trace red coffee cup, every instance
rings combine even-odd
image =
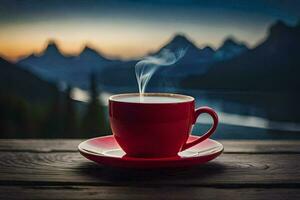
[[[138,100],[140,97],[139,93],[130,93],[124,94],[114,95],[109,98],[109,115],[111,128],[114,136],[121,148],[125,151],[128,156],[137,157],[167,157],[176,156],[179,152],[189,148],[203,141],[208,138],[215,132],[218,122],[218,117],[215,111],[208,107],[202,107],[195,109],[195,101],[193,97],[184,95],[164,93],[147,93],[143,94],[144,101],[143,100]],[[191,132],[192,126],[196,121],[197,117],[203,113],[207,113],[213,118],[213,124],[211,128],[199,138],[191,142],[186,142]]]

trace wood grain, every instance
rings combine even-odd
[[[124,199],[151,199],[155,200],[160,199],[187,199],[192,200],[201,198],[210,200],[221,199],[231,199],[229,200],[242,199],[264,200],[273,199],[300,199],[300,194],[298,189],[294,189],[250,188],[243,188],[237,189],[194,187],[180,187],[182,188],[174,187],[142,187],[134,188],[130,187],[92,186],[45,186],[41,187],[31,186],[22,186],[24,187],[16,186],[0,186],[0,199],[8,199],[15,200],[19,199],[28,200],[42,199],[49,200],[54,200],[82,199],[86,200],[93,199],[101,200],[102,199],[117,199],[115,200]]]
[[[267,188],[278,187],[295,188],[300,186],[300,154],[226,154],[222,155],[217,159],[206,164],[190,168],[151,170],[140,170],[120,169],[110,168],[98,165],[83,158],[79,153],[65,152],[46,153],[18,152],[0,152],[0,185],[66,185],[89,185],[98,186],[102,185],[109,186],[126,186],[130,185],[135,186],[194,186],[217,187],[237,187],[241,188],[252,187],[262,187]]]
[[[0,140],[0,199],[111,199],[197,199],[201,198],[212,199],[300,199],[300,141],[239,141],[227,140],[221,141],[225,148],[225,153],[213,161],[206,164],[189,168],[174,169],[146,170],[119,169],[100,166],[83,158],[77,151],[77,145],[83,140],[65,140],[56,139],[52,140]]]
[[[35,140],[27,139],[19,140],[11,139],[0,139],[0,151],[38,152],[77,152],[77,147],[80,142],[84,141],[84,139],[73,139],[69,140],[63,139],[55,139],[47,140],[33,139]],[[300,153],[300,141],[273,141],[267,140],[263,141],[253,140],[221,140],[220,142],[224,145],[225,149],[224,153],[257,153],[261,154],[268,153]]]

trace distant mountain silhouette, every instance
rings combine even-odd
[[[180,77],[184,76],[188,74],[200,73],[204,73],[208,68],[210,63],[214,62],[213,58],[215,51],[211,47],[207,47],[203,49],[197,47],[193,41],[183,34],[177,34],[158,50],[154,55],[157,55],[165,49],[167,49],[173,52],[177,52],[181,50],[185,51],[184,57],[179,60],[176,64],[171,67],[166,68],[161,72],[161,76],[167,77],[171,76],[172,77]]]
[[[208,46],[203,48],[199,48],[195,45],[193,41],[183,34],[176,34],[165,44],[158,50],[150,54],[151,56],[160,54],[165,48],[174,52],[178,51],[182,49],[186,50],[184,57],[175,64],[171,66],[167,67],[161,67],[154,75],[149,83],[149,87],[153,86],[157,87],[162,85],[167,86],[169,85],[174,86],[179,83],[181,79],[194,74],[204,74],[209,69],[212,64],[226,60],[234,57],[248,50],[246,46],[241,43],[237,43],[232,39],[225,42],[223,46],[219,49],[215,50]],[[136,87],[137,85],[134,71],[134,67],[137,61],[130,61],[126,62],[120,63],[112,67],[106,68],[102,71],[102,77],[101,82],[103,85],[124,86]],[[216,56],[218,51],[220,55],[222,53],[222,59],[220,56]]]
[[[183,34],[176,34],[173,38],[158,50],[159,51],[153,54],[157,54],[159,53],[164,49],[168,49],[172,51],[173,52],[179,51],[181,49],[186,50],[186,55],[183,59],[192,61],[194,62],[198,60],[203,62],[204,61],[212,59],[213,53],[214,55],[214,51],[212,48],[208,47],[202,50],[195,45],[193,41],[191,41],[188,37]]]
[[[300,73],[300,57],[299,53],[300,47],[300,25],[294,26],[289,26],[281,21],[278,21],[270,27],[268,36],[264,42],[263,42],[254,49],[244,53],[232,59],[219,63],[214,64],[206,74],[185,78],[187,79],[183,82],[183,86],[196,88],[223,89],[252,90],[298,90],[300,85],[300,81],[299,77]]]
[[[31,102],[48,102],[55,95],[57,90],[55,85],[49,83],[44,81],[32,74],[32,73],[22,69],[20,67],[10,63],[0,58],[0,93],[3,95],[7,95],[18,96],[26,99]]]
[[[160,51],[165,48],[169,49],[173,51],[180,49],[178,48],[182,48],[186,47],[191,49],[192,50],[198,51],[199,50],[198,47],[197,48],[192,40],[188,38],[187,37],[186,35],[182,33],[177,33],[179,34],[174,35],[174,37],[169,40],[165,45],[163,45],[159,51]]]
[[[247,52],[245,51],[249,50],[247,46],[243,43],[238,43],[234,38],[230,37],[229,36],[217,50],[214,56],[216,59],[221,60],[227,60],[239,55],[242,53]]]
[[[161,77],[170,78],[170,77],[174,78],[176,77],[177,79],[191,74],[200,73],[205,73],[210,65],[212,63],[215,61],[214,58],[215,51],[210,47],[206,47],[202,49],[196,46],[194,42],[185,35],[183,34],[176,34],[173,38],[158,50],[155,55],[159,54],[162,50],[167,49],[171,50],[172,52],[176,52],[182,50],[186,50],[184,57],[179,60],[176,64],[171,67],[163,68],[163,71],[160,71]],[[159,79],[160,77],[155,76]]]
[[[43,55],[50,57],[63,57],[60,51],[57,46],[55,41],[54,40],[50,40],[48,43],[47,47],[44,50],[42,54]]]
[[[228,38],[224,40],[223,44],[216,50],[213,49],[209,46],[207,46],[202,49],[196,46],[193,41],[191,41],[188,37],[183,34],[176,34],[167,44],[162,47],[161,48],[156,54],[160,53],[163,49],[168,49],[174,52],[178,51],[180,49],[186,49],[186,55],[182,60],[186,61],[189,60],[193,61],[193,62],[197,61],[201,63],[209,62],[213,62],[217,60],[226,60],[234,57],[250,49],[243,43],[238,42],[232,37],[228,37]]]
[[[105,67],[111,65],[114,61],[108,59],[101,55],[95,50],[90,47],[85,47],[79,55],[75,56],[71,56],[63,55],[59,50],[55,42],[56,41],[50,41],[44,51],[39,55],[32,55],[19,61],[18,64],[22,66],[26,69],[41,77],[46,80],[54,82],[65,82],[74,86],[84,88],[88,88],[89,80],[89,76],[91,72],[98,73]]]
[[[80,54],[71,56],[62,54],[56,44],[55,40],[50,40],[48,45],[42,53],[38,55],[33,54],[19,61],[18,64],[37,75],[45,80],[53,82],[65,82],[71,85],[87,89],[89,86],[89,76],[92,72],[98,74],[99,80],[99,84],[106,86],[132,86],[135,84],[134,66],[138,60],[125,61],[115,60],[111,60],[105,57],[91,47],[87,46],[84,48]],[[212,64],[232,58],[247,50],[247,47],[242,44],[238,44],[233,39],[225,41],[223,46],[216,50],[216,51],[209,46],[202,48],[197,47],[193,41],[183,34],[177,34],[158,50],[149,55],[157,55],[164,49],[168,49],[174,52],[181,50],[186,50],[185,56],[177,63],[171,67],[164,68],[155,74],[153,78],[158,80],[163,77],[167,83],[170,79],[181,79],[192,74],[202,74],[206,72]]]
[[[98,62],[109,62],[112,60],[108,59],[102,55],[97,51],[91,47],[90,47],[87,45],[86,45],[81,52],[76,58],[83,61]]]

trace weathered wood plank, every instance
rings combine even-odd
[[[42,199],[49,200],[56,199],[54,200],[82,199],[86,200],[93,199],[101,200],[99,199],[133,199],[188,199],[202,199],[200,198],[216,200],[217,199],[250,199],[260,200],[275,199],[300,199],[300,194],[299,189],[287,189],[255,188],[226,189],[222,188],[185,187],[177,188],[179,187],[162,187],[158,188],[154,187],[141,187],[137,188],[127,187],[117,187],[103,186],[99,187],[95,186],[86,187],[84,186],[52,187],[14,187],[0,186],[0,199],[8,199],[15,200],[19,199],[26,200]]]
[[[11,151],[32,152],[55,152],[68,151],[75,152],[77,151],[77,147],[79,143],[85,140],[86,139],[0,139],[0,151]]]
[[[76,152],[78,144],[82,141],[85,139],[69,139],[71,140],[63,139],[40,140],[34,139],[35,140],[27,139],[19,140],[9,139],[2,139],[0,142],[0,151],[10,151],[33,152],[60,152],[65,151],[72,152]],[[225,149],[224,153],[300,153],[300,141],[273,141],[265,140],[267,141],[251,140],[221,140],[220,142],[224,145]]]
[[[147,186],[165,186],[169,185],[186,186],[201,186],[218,187],[222,186],[239,187],[300,187],[300,154],[224,154],[215,160],[203,165],[195,167],[183,169],[138,170],[122,169],[115,169],[99,166],[85,159],[78,153],[42,153],[0,152],[0,184],[3,185],[100,185],[111,185],[126,186],[130,185]]]
[[[253,154],[262,153],[272,153],[276,154],[281,153],[300,153],[300,140],[292,141],[280,141],[282,140],[277,141],[265,140],[266,141],[256,140],[224,140],[220,142],[224,145],[225,149],[224,153],[255,153]]]

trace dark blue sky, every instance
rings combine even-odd
[[[233,35],[239,40],[246,41],[251,47],[264,38],[271,23],[279,19],[293,25],[300,19],[300,1],[292,0],[287,1],[281,0],[245,0],[241,1],[235,0],[211,0],[207,1],[195,0],[146,0],[142,1],[126,0],[111,0],[107,1],[85,0],[50,0],[0,0],[0,41],[5,43],[4,47],[0,48],[0,53],[14,56],[31,51],[39,51],[47,39],[52,38],[59,40],[63,51],[78,51],[81,45],[86,42],[91,43],[97,48],[110,55],[117,55],[123,57],[139,56],[152,49],[158,48],[161,44],[177,32],[184,32],[194,40],[198,46],[210,45],[216,48],[226,36]],[[24,39],[31,41],[32,48],[18,48],[27,44]],[[20,50],[14,52],[14,47]]]
[[[195,17],[199,17],[208,16],[213,18],[221,15],[225,15],[229,18],[239,15],[248,16],[258,15],[255,17],[264,19],[269,18],[279,18],[293,24],[300,16],[300,0],[245,0],[241,1],[237,0],[210,0],[206,1],[196,0],[145,0],[141,1],[133,0],[111,0],[107,1],[95,0],[12,0],[0,0],[0,19],[2,23],[7,23],[15,21],[37,20],[36,17],[51,18],[82,16],[90,17],[97,16],[116,17],[114,16],[140,17],[143,19],[159,20],[161,16],[165,16],[168,15],[176,18],[177,14],[181,17],[182,12],[186,11],[188,16],[190,12]],[[234,19],[242,21],[246,19]]]

